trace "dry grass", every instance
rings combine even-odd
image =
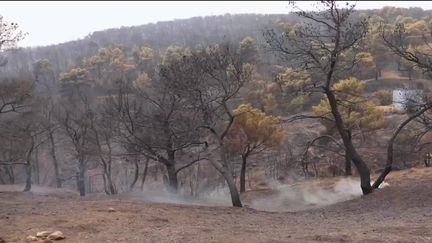
[[[385,106],[376,106],[376,108],[380,110],[384,113],[387,114],[395,112],[395,111],[392,105],[387,105]]]
[[[383,70],[381,74],[381,78],[386,79],[408,79],[404,77],[401,77],[398,71],[384,70]]]

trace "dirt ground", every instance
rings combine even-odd
[[[392,172],[387,180],[391,185],[369,195],[317,209],[290,213],[259,211],[249,208],[214,207],[135,202],[129,200],[111,199],[107,197],[97,198],[91,197],[82,199],[67,193],[38,194],[6,191],[0,192],[0,237],[6,242],[23,242],[27,236],[43,230],[61,230],[67,238],[59,242],[271,242],[432,242],[432,168],[414,168],[409,170]],[[112,207],[116,212],[108,211]]]

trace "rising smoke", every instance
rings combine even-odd
[[[325,184],[323,183],[307,182],[295,185],[280,184],[275,181],[270,187],[276,192],[272,195],[251,200],[250,207],[260,210],[266,211],[285,212],[292,212],[321,207],[344,201],[350,200],[361,196],[362,192],[357,179],[347,178],[342,178],[334,183],[330,181]]]

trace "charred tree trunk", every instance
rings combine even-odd
[[[424,163],[426,167],[430,167],[431,165],[431,161],[432,157],[431,153],[427,152],[424,159]]]
[[[77,187],[80,194],[80,196],[85,196],[85,170],[86,170],[85,166],[85,162],[82,160],[80,160],[79,163],[79,172],[77,172]]]
[[[142,176],[141,186],[141,190],[145,189],[144,188],[144,184],[148,173],[148,169],[149,161],[151,159],[147,158],[146,161],[144,169]]]
[[[107,180],[106,173],[103,173],[102,175],[104,188],[105,194],[110,195],[110,193],[108,189]]]
[[[117,191],[112,179],[111,173],[110,173],[107,175],[107,179],[108,189],[110,193],[110,195],[114,195],[117,194]]]
[[[9,184],[15,184],[15,179],[13,166],[9,165],[5,166],[5,171],[8,176],[9,180]]]
[[[350,157],[348,153],[346,151],[345,153],[345,176],[351,176],[352,174],[351,158]]]
[[[0,184],[6,184],[5,180],[3,178],[2,173],[3,169],[1,167],[0,169]]]
[[[27,151],[26,160],[26,169],[25,167],[26,175],[26,182],[25,186],[24,191],[29,191],[31,190],[32,182],[32,172],[31,159],[33,151],[35,146],[33,137],[31,137],[31,142],[29,150]]]
[[[226,181],[230,192],[232,203],[234,207],[242,207],[242,204],[240,199],[240,195],[237,189],[237,187],[233,179],[232,175],[231,175],[226,171],[222,173]]]
[[[337,101],[335,96],[333,92],[329,88],[325,88],[325,93],[328,99],[331,109],[332,114],[335,120],[335,124],[337,129],[339,133],[342,138],[346,152],[352,160],[358,171],[360,176],[361,186],[363,194],[368,194],[372,192],[372,188],[370,182],[370,172],[368,167],[361,157],[357,152],[350,138],[349,133],[345,127],[340,113],[339,112],[337,106]]]
[[[219,172],[221,173],[225,180],[229,189],[232,203],[234,207],[242,207],[242,205],[239,192],[233,177],[233,170],[230,163],[227,160],[227,152],[221,141],[220,140],[221,152],[222,165],[217,163],[212,160],[210,160],[210,161]]]
[[[350,158],[349,153],[345,152],[345,176],[351,176],[352,174],[351,157]],[[350,140],[351,138],[351,131],[348,130],[348,134]]]
[[[380,76],[381,78],[381,70],[378,66],[377,68],[376,66],[375,77],[376,82],[379,78]]]
[[[133,180],[130,186],[131,191],[133,189],[135,185],[138,180],[139,176],[139,160],[137,157],[134,162],[134,167],[135,167]]]
[[[111,165],[111,161],[107,161],[109,162],[103,162],[103,174],[105,191],[107,195],[113,195],[117,193],[116,189],[112,180]]]
[[[168,181],[167,182],[168,189],[171,193],[172,192],[176,193],[178,189],[178,183],[177,172],[175,168],[175,152],[171,150],[167,150],[168,160],[165,160],[164,163],[166,167],[167,171],[167,177]]]
[[[170,163],[166,165],[167,172],[168,176],[168,190],[171,192],[177,192],[178,186],[177,174],[175,168],[174,163]]]
[[[55,144],[53,134],[52,132],[49,132],[50,149],[50,153],[52,158],[54,170],[56,183],[57,188],[61,188],[62,186],[62,180],[60,174],[59,165],[56,154],[55,148]]]
[[[242,155],[242,163],[240,175],[240,193],[242,193],[246,191],[245,188],[246,172],[247,157],[247,153],[246,155]]]
[[[195,167],[192,167],[192,170],[189,182],[190,184],[190,194],[192,197],[196,197],[198,196],[199,178],[200,169],[200,165],[199,164]]]
[[[32,182],[32,171],[31,164],[27,162],[25,166],[26,178],[26,182],[24,190],[24,192],[29,191],[31,190]]]
[[[38,149],[35,149],[34,154],[34,164],[33,162],[34,166],[35,170],[34,169],[35,173],[35,183],[38,185],[40,185],[40,166],[39,162]]]

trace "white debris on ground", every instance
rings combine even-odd
[[[381,183],[378,188],[380,189],[383,188],[391,186],[390,185],[390,184],[384,181],[384,182]],[[371,185],[373,185],[374,181],[371,181]]]
[[[37,241],[49,242],[61,240],[66,238],[65,237],[61,231],[41,231],[36,233],[36,236],[34,236],[30,235],[26,237],[26,241],[28,242]]]

